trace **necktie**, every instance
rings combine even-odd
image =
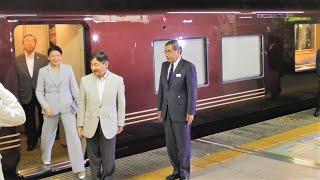
[[[168,80],[169,83],[172,78],[173,74],[173,70],[174,66],[172,62],[170,68]]]

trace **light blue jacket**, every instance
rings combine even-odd
[[[54,76],[53,71],[50,64],[39,70],[38,80],[37,83],[36,94],[37,98],[43,109],[48,106],[51,108],[53,115],[56,115],[60,113],[75,113],[76,109],[73,108],[77,106],[76,105],[78,100],[79,90],[71,65],[60,64],[60,79],[57,81]]]

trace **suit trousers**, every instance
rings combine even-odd
[[[63,124],[65,131],[66,136],[68,153],[71,163],[73,172],[75,173],[84,171],[84,159],[81,144],[80,139],[77,133],[76,118],[74,114],[70,113],[66,113],[62,114],[59,114],[51,117],[45,116],[44,117],[43,131],[42,132],[41,139],[42,161],[45,162],[51,162],[51,155],[52,147],[55,141],[56,133],[60,117]]]
[[[37,100],[36,96],[34,91],[30,102],[28,103],[30,104],[22,104],[22,106],[24,110],[26,115],[25,130],[27,137],[27,145],[30,146],[36,146],[38,139],[41,135],[42,128],[43,124],[43,119],[42,110],[41,106]],[[36,120],[35,113],[36,108],[37,106],[39,123],[38,128],[36,126],[35,118]]]
[[[174,169],[173,174],[180,174],[181,177],[189,177],[190,173],[190,164],[191,148],[190,127],[185,120],[176,122],[177,121],[172,121],[169,115],[166,116],[164,123],[165,137],[167,149],[171,164],[172,165]]]
[[[317,98],[316,110],[314,111],[319,112],[320,112],[320,81],[318,84],[319,87],[318,88],[317,94],[316,97],[317,95],[316,100]]]
[[[4,177],[2,169],[2,165],[1,160],[2,158],[0,153],[0,180],[4,180]]]
[[[102,131],[101,126],[99,121],[99,123],[97,129],[93,137],[91,138],[87,138],[87,154],[89,158],[90,168],[91,172],[92,180],[109,180],[113,179],[113,175],[115,170],[115,152],[116,140],[116,136],[110,139],[106,139]]]

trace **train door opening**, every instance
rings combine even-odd
[[[316,62],[317,52],[320,48],[320,44],[318,43],[320,38],[319,34],[320,32],[320,24],[295,24],[294,27],[295,59],[295,72],[299,72],[312,70],[316,69]]]
[[[29,24],[27,25],[19,25],[14,28],[14,37],[15,55],[17,56],[24,53],[23,46],[23,37],[28,34],[31,34],[36,37],[36,43],[35,52],[47,55],[47,49],[52,45],[58,45],[63,51],[62,57],[63,55],[62,63],[67,64],[72,66],[76,79],[79,85],[81,77],[85,75],[85,61],[86,57],[85,46],[85,28],[80,24]],[[26,151],[27,143],[26,130],[22,126],[21,147],[21,156],[20,163],[18,167],[18,172],[24,172],[31,169],[39,169],[42,165],[41,157],[40,138],[39,138],[35,149],[31,151]],[[51,163],[54,164],[61,163],[69,161],[64,130],[61,122],[60,121],[55,142],[52,151],[52,159]],[[36,111],[36,123],[39,124],[38,116]],[[83,151],[85,148],[85,142],[83,142]]]

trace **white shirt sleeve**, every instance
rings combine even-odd
[[[19,103],[15,96],[9,91],[3,87],[3,86],[0,82],[0,127],[4,127],[17,126],[23,124],[26,120],[25,112],[24,111],[22,107]]]

